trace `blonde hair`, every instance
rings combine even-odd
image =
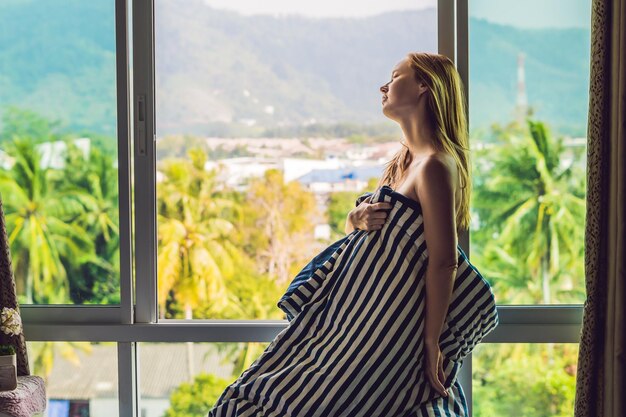
[[[414,72],[416,80],[424,82],[428,86],[429,92],[427,96],[426,109],[429,118],[429,122],[435,134],[435,146],[441,151],[450,155],[455,159],[458,169],[461,182],[461,205],[456,217],[457,229],[469,229],[470,213],[469,209],[471,189],[469,154],[469,139],[465,96],[462,81],[452,61],[444,55],[427,53],[409,53],[407,57]],[[412,160],[412,156],[408,147],[403,140],[402,147],[386,165],[378,186],[387,184],[395,189],[396,184],[403,176]]]

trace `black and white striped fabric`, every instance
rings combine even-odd
[[[235,381],[227,387],[209,413],[207,417],[245,416],[364,417],[464,416],[468,415],[464,397],[457,378],[463,360],[483,338],[498,325],[498,317],[493,289],[458,247],[458,268],[451,300],[439,342],[444,358],[445,386],[449,392],[448,398],[442,398],[430,385],[423,372],[424,353],[423,334],[425,311],[425,274],[428,261],[428,253],[423,234],[424,228],[420,204],[386,185],[374,192],[370,202],[391,202],[393,206],[382,229],[377,231],[354,230],[318,269],[277,303],[287,314],[289,325],[279,333],[257,360]]]

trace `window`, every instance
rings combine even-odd
[[[484,417],[503,415],[550,416],[565,416],[573,414],[578,352],[578,344],[574,343],[555,344],[551,343],[534,344],[518,343],[509,344],[481,344],[473,351],[473,405],[474,415]]]
[[[586,118],[585,98],[589,27],[566,22],[588,21],[589,2],[577,2],[558,28],[542,12],[542,29],[523,27],[521,7],[540,11],[552,5],[483,2],[415,1],[405,11],[406,2],[383,2],[366,14],[366,8],[319,2],[291,2],[281,15],[268,0],[245,10],[237,2],[160,0],[135,2],[101,0],[64,8],[55,0],[44,5],[13,1],[1,6],[3,21],[1,45],[12,53],[1,55],[0,96],[2,159],[0,187],[10,187],[12,148],[4,146],[8,130],[23,129],[31,146],[39,136],[73,140],[45,145],[74,157],[72,169],[48,168],[55,187],[92,170],[114,167],[111,224],[117,224],[119,244],[108,246],[112,259],[107,263],[80,256],[60,259],[65,268],[89,260],[80,274],[68,273],[66,280],[45,282],[51,289],[67,285],[70,290],[42,298],[33,294],[32,303],[62,305],[26,306],[22,309],[33,361],[42,358],[34,343],[55,344],[59,353],[67,343],[81,343],[107,358],[117,358],[108,371],[118,381],[106,415],[134,416],[160,415],[174,404],[173,396],[208,387],[218,392],[287,325],[276,303],[294,276],[319,249],[341,236],[346,213],[397,147],[401,132],[379,113],[379,86],[387,81],[392,64],[410,50],[438,51],[454,58],[469,92],[471,138],[476,182],[473,205],[474,227],[459,240],[465,248],[471,240],[470,258],[495,287],[501,321],[498,328],[463,366],[461,380],[470,405],[489,411],[489,374],[495,357],[508,358],[518,348],[517,362],[543,360],[543,351],[564,352],[579,339],[583,295],[580,242],[558,240],[560,258],[535,256],[535,264],[506,264],[530,249],[517,237],[497,251],[490,242],[503,238],[496,208],[481,205],[492,190],[495,168],[521,198],[528,195],[527,174],[514,176],[512,163],[531,164],[532,139],[543,138],[540,126],[530,135],[515,119],[533,109],[533,120],[549,127],[550,138],[564,137],[563,148],[548,159],[557,176],[571,163],[565,187],[575,198],[584,198],[580,139]],[[50,51],[39,78],[15,79],[26,76],[15,57],[44,41]],[[84,162],[79,138],[89,138],[90,152],[98,145],[113,164]],[[59,397],[64,404],[96,415],[93,396]],[[581,232],[549,223],[533,254],[545,249],[545,239]],[[526,106],[516,95],[519,48],[523,51]],[[63,210],[93,208],[94,191],[70,200]],[[82,222],[93,227],[102,224],[83,214],[62,218],[65,228]],[[3,188],[5,212],[16,213],[17,199]],[[550,48],[564,38],[563,54],[545,57],[540,47]],[[159,387],[152,386],[155,371],[176,375]],[[47,24],[25,32],[20,23],[32,18]],[[501,374],[513,386],[520,375],[502,367]],[[60,235],[88,239],[95,248],[98,239],[86,232]],[[568,390],[549,408],[566,410]],[[536,259],[543,261],[548,274],[538,275]],[[554,382],[568,373],[555,366]],[[502,142],[531,138],[507,148]],[[553,96],[566,97],[567,105],[553,101]],[[52,369],[66,363],[56,355]],[[91,363],[79,348],[81,364]],[[27,119],[11,126],[14,115]],[[20,302],[29,302],[24,285]],[[86,308],[62,304],[99,304]],[[530,230],[531,220],[523,219],[525,230]],[[289,15],[297,10],[309,17]]]
[[[190,2],[182,0],[155,1],[156,159],[157,241],[157,293],[160,319],[283,319],[283,314],[275,305],[294,275],[320,250],[344,235],[345,217],[359,194],[370,189],[382,172],[384,160],[400,148],[401,131],[381,113],[379,86],[387,83],[393,65],[412,50],[437,51],[436,5],[430,1],[416,1],[405,11],[402,2],[388,2],[367,12],[367,8],[343,8],[332,2],[320,2],[307,6],[302,2],[290,6],[299,16],[272,15],[276,10],[271,2],[250,11],[249,2]]]
[[[120,304],[118,185],[116,126],[115,28],[114,3],[106,1],[66,4],[60,0],[41,3],[32,2],[6,2],[1,5],[0,46],[3,52],[0,58],[0,187],[5,212],[19,300],[23,304]]]
[[[222,393],[225,387],[236,380],[240,375],[263,351],[267,347],[267,343],[142,343],[139,348],[141,359],[140,380],[141,410],[145,417],[159,417],[165,415],[205,415]]]
[[[28,342],[30,369],[32,374],[43,377],[46,384],[46,392],[48,400],[46,415],[51,416],[80,416],[103,417],[117,416],[119,408],[118,395],[117,349],[115,343],[62,342]]]
[[[584,252],[586,142],[589,77],[590,24],[590,1],[532,3],[473,1],[470,5],[470,78],[469,87],[471,144],[473,149],[474,189],[472,205],[471,256],[492,284],[499,304],[582,304],[585,298],[584,277]],[[566,15],[550,13],[552,7],[567,11]],[[545,10],[538,19],[536,11]]]

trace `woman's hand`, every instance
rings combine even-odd
[[[446,377],[443,370],[443,356],[437,342],[430,343],[425,341],[425,362],[424,367],[426,376],[432,387],[444,397],[447,397],[448,393],[443,384],[444,384]]]
[[[372,195],[370,195],[365,199],[355,208],[349,213],[349,220],[355,229],[366,230],[366,231],[379,230],[383,227],[387,217],[387,211],[391,209],[392,207],[391,203],[385,202],[370,203]]]

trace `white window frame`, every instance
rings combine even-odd
[[[143,342],[269,342],[289,324],[286,320],[157,320],[156,241],[156,171],[154,57],[154,0],[115,0],[116,11],[117,101],[120,243],[120,288],[121,304],[117,306],[25,306],[21,308],[26,339],[30,341],[51,341],[118,342],[119,411],[121,417],[138,417],[140,406],[137,344]],[[584,305],[503,305],[498,307],[500,324],[483,342],[488,343],[578,343]],[[438,0],[438,50],[456,63],[469,98],[469,27],[468,0]],[[460,378],[471,412],[472,406],[471,354],[465,361]],[[463,233],[458,239],[469,257],[469,233]],[[134,190],[134,211],[140,215],[132,216]]]

